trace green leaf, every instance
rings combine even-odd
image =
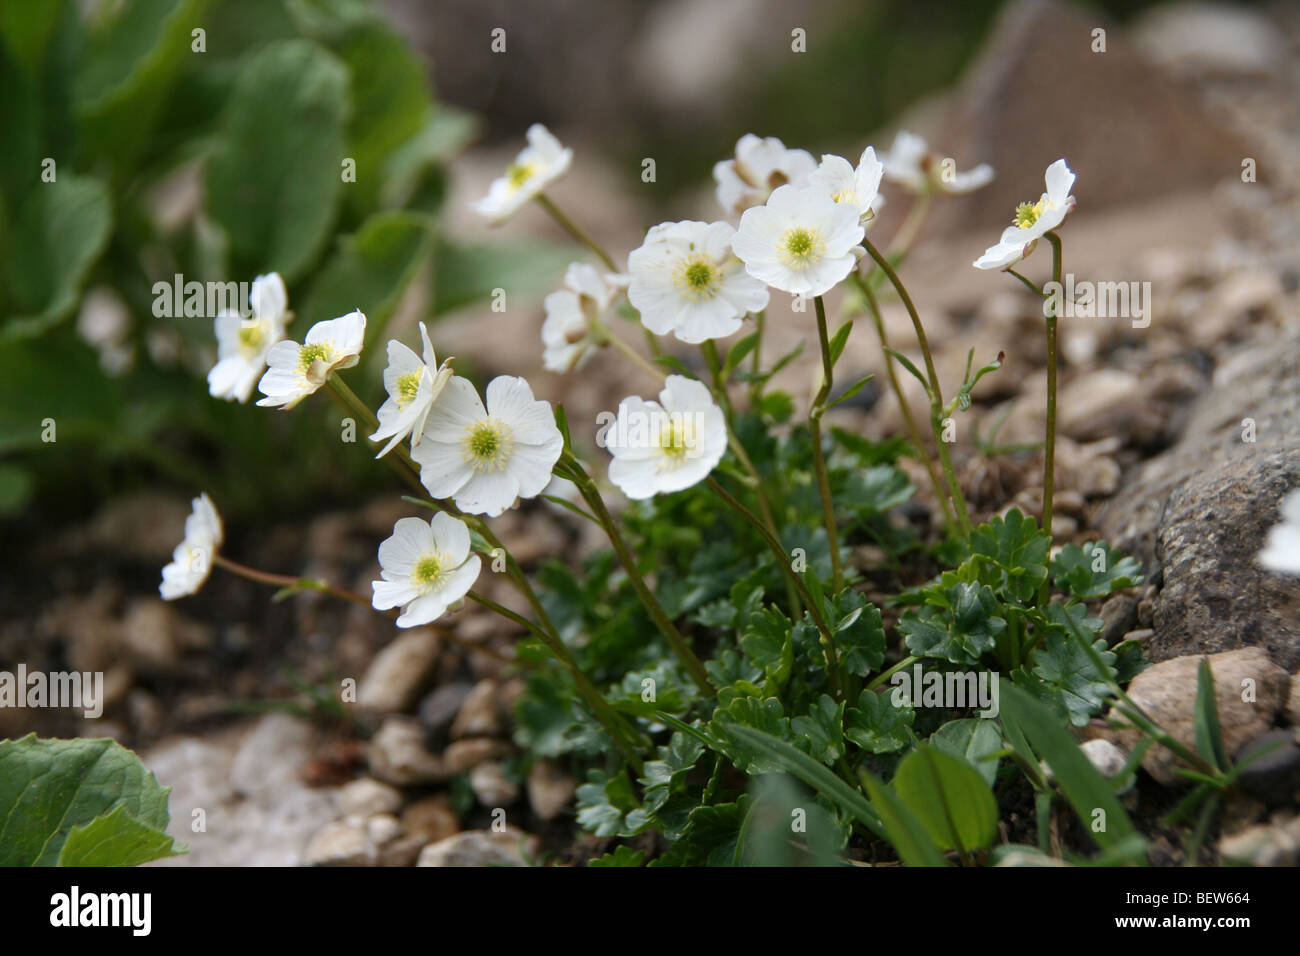
[[[750,726],[730,725],[727,730],[728,734],[755,752],[763,754],[770,764],[795,776],[832,801],[844,811],[883,839],[886,835],[878,814],[863,796],[826,768],[809,756],[783,740]]]
[[[1197,695],[1194,714],[1194,732],[1197,752],[1208,762],[1220,770],[1228,770],[1228,765],[1218,712],[1216,690],[1208,657],[1202,659],[1198,668]]]
[[[1016,683],[1028,689],[1076,726],[1084,726],[1093,715],[1100,712],[1111,693],[1115,655],[1106,648],[1104,640],[1096,637],[1101,625],[1100,619],[1086,618],[1086,608],[1081,604],[1064,605],[1054,602],[1047,607],[1047,632],[1044,644],[1034,651],[1032,657],[1032,674],[1026,674],[1023,668],[1012,673]],[[1109,673],[1099,673],[1091,657],[1081,646],[1081,642],[1090,643],[1110,669]]]
[[[832,366],[834,365],[842,353],[853,327],[852,321],[844,323],[836,332],[829,343],[829,352]]]
[[[860,518],[866,518],[885,513],[909,500],[916,490],[904,471],[892,464],[884,464],[873,467],[852,471],[847,478],[837,503],[841,503]]]
[[[839,594],[826,608],[826,617],[832,629],[834,642],[840,655],[842,664],[847,671],[858,676],[865,676],[880,668],[883,662],[886,642],[880,610],[869,602],[859,591],[849,588]]]
[[[752,774],[770,771],[774,767],[765,751],[753,748],[746,744],[747,737],[736,734],[739,729],[750,728],[760,730],[777,739],[785,740],[790,737],[789,721],[779,700],[774,697],[762,698],[742,696],[718,707],[708,727],[715,736],[732,743],[727,756],[744,772]]]
[[[438,243],[435,255],[435,287],[432,313],[442,315],[489,299],[497,288],[504,290],[510,308],[517,308],[531,298],[538,298],[556,282],[558,275],[575,256],[573,247],[530,240],[512,240],[477,245]]]
[[[112,223],[112,210],[107,187],[97,179],[62,172],[56,181],[33,186],[15,224],[15,235],[22,239],[8,244],[4,279],[10,294],[9,319],[0,325],[0,345],[36,336],[62,321],[73,311],[88,273],[107,245]]]
[[[995,783],[999,760],[992,755],[1003,749],[1004,743],[995,720],[982,718],[965,718],[947,722],[930,736],[928,743],[939,751],[961,759],[973,766],[991,787]]]
[[[935,842],[943,849],[952,849],[964,853],[989,847],[997,836],[997,805],[990,786],[972,766],[961,759],[923,745],[904,758],[898,768],[893,781],[894,790],[921,822]]]
[[[870,382],[875,378],[874,374],[870,374],[860,379],[853,384],[835,399],[826,405],[827,409],[831,408],[854,397],[859,392]]]
[[[848,709],[845,716],[844,735],[857,746],[867,752],[877,754],[897,752],[907,746],[910,740],[909,730],[915,720],[915,711],[909,704],[893,705],[892,693],[878,694],[873,690],[865,689],[861,692],[856,706]]]
[[[767,678],[766,690],[774,694],[788,681],[792,670],[794,657],[792,623],[778,608],[768,607],[750,615],[748,626],[740,639],[741,648],[752,663],[762,669]]]
[[[722,369],[721,376],[723,382],[728,381],[732,373],[757,344],[759,339],[759,333],[755,331],[745,336],[739,340],[729,349]]]
[[[836,703],[828,694],[823,694],[811,704],[808,715],[797,716],[791,719],[791,730],[796,736],[796,745],[816,759],[829,766],[833,764],[844,755],[844,702]]]
[[[897,630],[905,636],[908,649],[917,656],[938,658],[960,664],[977,665],[982,654],[993,649],[996,637],[1006,628],[1006,621],[994,613],[1001,608],[992,590],[987,585],[961,582],[947,588],[935,589],[927,593],[928,604],[918,611],[907,610],[900,619]]]
[[[101,371],[94,352],[73,336],[57,334],[0,348],[0,452],[42,446],[46,419],[53,419],[54,436],[60,444],[68,440],[96,440],[113,433],[120,415],[120,397]]]
[[[645,851],[635,850],[626,845],[619,845],[615,850],[600,857],[589,860],[586,866],[593,867],[640,867],[644,865]]]
[[[101,816],[86,825],[74,827],[69,833],[58,858],[58,866],[91,866],[98,867],[121,866],[135,866],[154,860],[177,855],[172,837],[131,817],[125,806],[119,804],[110,813]]]
[[[1135,586],[1142,583],[1141,565],[1133,557],[1126,557],[1103,541],[1080,546],[1073,544],[1065,545],[1052,562],[1053,579],[1057,587],[1068,591],[1081,600],[1105,597],[1117,590]]]
[[[429,261],[433,243],[430,220],[420,214],[398,211],[375,214],[365,221],[356,233],[341,239],[337,249],[321,270],[303,309],[305,327],[360,309],[367,315],[366,348],[362,359],[372,371],[386,359],[386,351],[377,344],[384,341],[385,327],[412,281]],[[418,355],[422,350],[420,342],[409,343]]]
[[[886,348],[885,351],[896,360],[920,382],[925,389],[927,396],[930,391],[928,380],[921,373],[913,362],[904,355],[891,348]]]
[[[276,270],[291,284],[313,260],[330,233],[342,187],[345,130],[350,104],[349,78],[346,68],[336,57],[315,44],[303,40],[274,41],[255,54],[240,73],[224,113],[220,134],[206,169],[207,215],[226,229],[240,274],[254,274]]]
[[[577,820],[580,825],[600,837],[635,835],[626,827],[626,817],[633,811],[639,808],[628,775],[622,772],[609,775],[598,769],[588,771],[588,782],[577,788]]]
[[[1001,688],[1001,715],[1004,726],[1018,737],[1023,737],[1050,767],[1064,794],[1093,840],[1104,850],[1136,835],[1132,824],[1107,780],[1096,770],[1070,734],[1045,706],[1017,687],[1009,685]],[[1096,809],[1105,812],[1105,825],[1099,829],[1094,825]]]
[[[877,808],[885,831],[884,837],[894,848],[905,865],[915,867],[945,867],[949,865],[941,850],[930,835],[927,829],[899,798],[874,775],[864,772],[862,776],[873,806]]]
[[[160,844],[145,831],[163,834],[169,822],[167,807],[169,789],[161,787],[135,754],[108,738],[48,740],[31,735],[0,744],[0,866],[55,865],[73,829],[85,829],[70,852],[75,856],[92,854],[103,863],[110,862],[112,852],[121,851],[126,856],[117,862],[129,865],[144,860],[137,857]],[[120,807],[122,814],[97,823]],[[130,819],[136,826],[126,826],[122,821]]]
[[[970,541],[971,553],[981,556],[1000,572],[993,583],[995,588],[1006,597],[1024,603],[1030,601],[1047,577],[1046,565],[1051,543],[1049,536],[1038,528],[1036,521],[1013,507],[1005,517],[995,517],[972,531]]]

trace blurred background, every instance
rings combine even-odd
[[[156,281],[246,281],[273,268],[285,276],[298,339],[312,323],[361,307],[369,317],[366,355],[347,380],[376,407],[387,337],[416,343],[415,321],[429,321],[439,355],[454,354],[462,375],[521,374],[583,422],[627,393],[626,373],[607,361],[565,378],[540,371],[541,296],[559,286],[566,264],[585,255],[536,208],[491,229],[468,209],[519,150],[529,123],[544,122],[575,152],[574,168],[551,194],[622,261],[647,227],[670,218],[720,219],[709,172],[750,131],[817,154],[887,148],[898,128],[915,130],[963,169],[987,161],[998,178],[977,194],[937,203],[905,273],[939,348],[941,375],[956,384],[969,347],[1009,353],[1006,370],[984,383],[971,421],[1011,442],[1041,438],[1041,318],[1016,282],[968,268],[1023,202],[1041,194],[1043,168],[1062,155],[1078,174],[1079,208],[1067,225],[1067,265],[1083,277],[1152,280],[1159,320],[1146,335],[1120,321],[1066,330],[1063,464],[1081,503],[1113,496],[1125,470],[1174,441],[1189,401],[1207,386],[1220,350],[1261,330],[1281,329],[1300,274],[1295,207],[1300,120],[1300,9],[1293,3],[779,0],[0,0],[0,537],[0,668],[104,670],[110,699],[105,719],[87,727],[73,713],[0,711],[0,733],[111,734],[134,746],[164,745],[178,734],[220,734],[242,713],[278,708],[310,713],[338,675],[363,674],[394,634],[387,622],[308,598],[273,604],[267,591],[217,575],[197,598],[167,606],[155,597],[160,570],[180,536],[190,497],[207,490],[226,519],[229,556],[276,572],[320,575],[367,591],[377,544],[409,506],[363,445],[336,445],[337,415],[319,396],[289,415],[211,399],[203,378],[216,357],[211,317],[155,317]],[[1023,462],[992,466],[972,441],[957,452],[976,508],[995,511],[1032,485]],[[343,742],[357,729],[334,713],[341,738],[261,741],[266,757],[303,747],[321,781],[348,776],[361,758]],[[532,511],[504,516],[501,536],[527,560],[565,548],[574,533],[553,515]],[[449,648],[419,672],[402,705],[412,713],[431,687],[498,676],[489,663]],[[843,422],[875,436],[901,428],[893,398],[874,386],[841,410]],[[158,758],[178,777],[238,750],[234,737],[210,753],[186,750]],[[865,333],[850,342],[844,381],[880,369],[878,345]],[[774,302],[773,349],[804,338],[807,319]],[[910,206],[894,191],[874,234],[883,243]],[[897,303],[886,303],[887,328],[906,347],[911,328]],[[508,645],[510,635],[466,623],[473,639]],[[495,288],[507,290],[506,312],[487,307]],[[339,177],[344,158],[356,160],[356,183]],[[642,181],[644,159],[655,160],[655,181]],[[256,762],[241,773],[259,787]]]

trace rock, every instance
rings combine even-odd
[[[1218,850],[1224,861],[1232,864],[1275,867],[1280,866],[1296,866],[1300,859],[1300,816],[1285,823],[1255,826],[1219,840]]]
[[[466,682],[456,682],[438,686],[421,701],[418,711],[419,717],[426,730],[434,735],[446,730],[451,724],[474,685]]]
[[[454,775],[471,769],[484,761],[504,756],[510,752],[510,746],[502,741],[485,738],[470,738],[454,742],[445,749],[442,755],[443,764],[448,775]]]
[[[439,782],[459,771],[449,771],[440,758],[426,749],[423,730],[418,721],[412,718],[394,716],[386,718],[369,744],[369,760],[371,772],[380,780],[400,786]]]
[[[334,821],[321,828],[312,838],[303,854],[303,864],[309,866],[367,866],[376,864],[378,855],[377,849],[369,837],[364,819],[357,817],[347,817],[342,820]]]
[[[357,702],[362,709],[378,713],[392,714],[404,712],[417,698],[418,693],[436,665],[441,643],[435,632],[425,627],[403,632],[377,654],[366,671],[358,687]]]
[[[330,792],[308,788],[293,772],[277,774],[243,797],[232,786],[232,762],[250,738],[247,726],[219,730],[201,739],[190,737],[171,738],[140,754],[142,760],[164,785],[171,787],[169,834],[190,846],[190,853],[149,864],[153,866],[297,866],[302,862],[304,849],[314,834],[335,820],[338,811]],[[308,759],[317,735],[309,725],[310,735],[281,735],[285,748],[277,757],[291,770]],[[244,766],[249,765],[249,754],[245,753]]]
[[[1138,600],[1130,594],[1113,594],[1100,608],[1098,615],[1105,625],[1102,635],[1109,647],[1115,645],[1136,625]]]
[[[1102,738],[1098,738],[1081,743],[1081,748],[1095,769],[1109,780],[1118,776],[1123,770],[1127,760],[1126,754],[1110,741]]]
[[[408,834],[422,838],[421,846],[441,841],[459,832],[459,822],[447,796],[440,794],[419,799],[408,805],[401,813],[400,820],[403,830]]]
[[[1216,691],[1218,710],[1225,751],[1231,753],[1270,728],[1286,697],[1288,674],[1270,662],[1261,648],[1246,648],[1209,656]],[[1186,656],[1155,664],[1135,677],[1128,689],[1129,696],[1154,722],[1189,749],[1195,750],[1194,714],[1200,656]],[[1163,785],[1172,786],[1184,780],[1173,772],[1182,762],[1163,746],[1153,746],[1147,751],[1141,766]],[[1124,730],[1116,737],[1120,746],[1131,751],[1141,737],[1137,730]],[[1253,688],[1254,699],[1243,701],[1247,688]]]
[[[1143,465],[1127,483],[1125,493],[1109,501],[1096,517],[1098,526],[1113,545],[1136,556],[1148,568],[1161,566],[1164,581],[1152,608],[1155,636],[1147,651],[1153,660],[1255,645],[1265,648],[1274,662],[1291,672],[1300,668],[1300,590],[1290,578],[1264,570],[1255,561],[1267,532],[1278,519],[1278,501],[1300,480],[1300,340],[1300,329],[1272,337],[1226,358],[1217,371],[1213,388],[1199,400],[1177,445]]]
[[[501,832],[482,830],[466,831],[425,847],[420,854],[416,866],[427,867],[528,866],[526,855],[530,857],[536,853],[536,840],[513,826]]]
[[[1285,44],[1274,23],[1257,12],[1223,3],[1182,2],[1162,5],[1144,14],[1133,30],[1133,40],[1147,56],[1175,71],[1184,71],[1198,75],[1206,72],[1244,74],[1267,72],[1283,61],[1286,55]]]
[[[179,655],[173,638],[172,627],[173,610],[171,606],[157,598],[141,598],[131,602],[124,617],[122,631],[123,647],[133,662],[144,667],[164,671],[169,670],[175,666]]]
[[[543,821],[549,821],[557,816],[568,807],[576,791],[576,784],[573,778],[550,761],[538,760],[533,765],[528,775],[526,783],[529,801],[536,815]]]
[[[273,713],[263,717],[245,739],[231,763],[229,779],[235,791],[247,797],[281,789],[289,784],[298,782],[302,765],[306,763],[315,734],[313,728],[308,721],[285,714]]]
[[[1249,794],[1271,806],[1294,805],[1300,792],[1300,749],[1289,730],[1271,730],[1240,747],[1234,758],[1235,764],[1244,766],[1238,778],[1239,786]]]
[[[476,684],[466,697],[451,727],[450,735],[454,739],[476,736],[492,736],[500,732],[501,726],[496,710],[497,681],[486,679]]]
[[[403,801],[402,793],[396,788],[372,778],[360,778],[346,784],[337,791],[336,798],[341,811],[346,815],[372,816],[378,814],[390,814],[399,811]]]
[[[384,867],[409,867],[415,864],[420,852],[427,842],[423,837],[412,835],[398,836],[398,838],[379,848],[378,865]]]
[[[1300,672],[1291,674],[1289,693],[1285,707],[1285,715],[1287,723],[1293,727],[1300,727]]]
[[[519,795],[519,786],[513,781],[507,778],[501,764],[495,761],[489,761],[478,764],[469,772],[469,781],[472,789],[480,804],[491,809],[506,807],[515,802]]]
[[[387,812],[368,816],[365,821],[365,831],[369,840],[376,848],[380,848],[403,836],[403,829],[397,817]]]

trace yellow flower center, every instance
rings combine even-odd
[[[687,455],[696,445],[696,432],[693,421],[676,415],[661,424],[658,446],[661,454],[665,460],[662,467],[671,468],[680,467]]]
[[[407,405],[416,398],[419,388],[420,374],[417,370],[403,374],[399,377],[396,383],[398,393],[397,398],[399,405]]]
[[[450,569],[450,561],[446,555],[437,550],[423,554],[417,561],[411,575],[413,585],[418,589],[426,592],[434,590],[442,584]]]
[[[824,249],[824,242],[818,231],[802,227],[797,227],[787,231],[779,240],[779,250],[784,263],[793,268],[804,268],[812,264],[821,257]]]
[[[508,168],[506,174],[506,178],[510,186],[516,190],[522,187],[535,174],[536,170],[534,164],[528,163],[513,163]]]
[[[502,470],[508,462],[513,445],[512,433],[509,427],[498,420],[490,419],[472,424],[467,428],[462,443],[464,460],[476,471],[496,472]]]
[[[675,283],[687,298],[696,301],[711,298],[716,295],[721,284],[721,272],[710,259],[702,255],[697,255],[684,261],[678,266]]]
[[[1041,217],[1044,212],[1051,204],[1044,198],[1035,203],[1022,203],[1017,207],[1013,222],[1019,229],[1027,229],[1033,226]]]
[[[247,355],[254,355],[260,352],[267,337],[265,323],[259,320],[243,323],[238,332],[238,340],[241,351]]]
[[[856,191],[849,186],[834,193],[832,197],[835,202],[840,203],[851,203],[856,201]]]
[[[331,342],[305,344],[301,347],[299,355],[299,371],[306,376],[312,367],[316,362],[332,363],[335,358],[335,351]]]

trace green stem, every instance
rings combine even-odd
[[[371,435],[378,427],[378,421],[372,412],[338,375],[334,374],[327,379],[326,384],[332,399],[344,409],[362,421]],[[409,452],[400,444],[394,448],[395,457],[391,455],[384,456],[384,460],[401,478],[415,489],[421,492],[426,490],[419,479],[420,468],[410,457]],[[372,447],[379,447],[379,443],[367,440]]]
[[[900,385],[893,358],[890,353],[882,314],[874,292],[858,272],[854,271],[850,275],[865,298],[882,347],[887,376],[901,411],[910,438],[915,446],[918,460],[922,463],[928,475],[935,495],[944,513],[945,525],[952,528],[955,521],[948,493],[943,486],[926,447],[918,426]]]
[[[592,511],[604,528],[609,539],[644,607],[702,692],[711,695],[717,694],[702,663],[673,623],[667,613],[646,583],[638,567],[635,556],[627,544],[594,483],[581,464],[567,449],[562,460]]]
[[[946,443],[942,438],[942,415],[943,401],[941,388],[926,335],[912,299],[895,271],[888,261],[869,240],[864,240],[864,245],[868,253],[887,276],[903,303],[913,324],[923,356],[930,388],[931,420],[938,451],[963,536],[968,538],[971,530],[970,518],[956,475]]]
[[[1058,369],[1057,318],[1054,308],[1049,305],[1046,312],[1047,366],[1047,413],[1042,525],[1050,538],[1052,529],[1057,407]],[[1062,276],[1062,246],[1060,238],[1053,230],[1046,234],[1053,247],[1053,279],[1059,286]]]
[[[802,597],[819,632],[820,640],[826,660],[829,678],[838,698],[844,700],[844,687],[832,633],[820,609],[805,585],[790,565],[790,558],[780,541],[764,526],[763,522],[734,497],[711,475],[707,480],[712,490],[756,529],[772,551],[777,565]]]
[[[537,203],[567,232],[575,239],[597,255],[610,272],[619,272],[613,260],[603,248],[584,230],[555,205],[553,201],[544,193],[539,193],[535,198]]]
[[[920,661],[920,658],[916,656],[909,656],[904,658],[894,665],[873,679],[866,685],[866,689],[873,690],[877,687],[889,681],[894,674],[900,671],[904,670]]]
[[[825,307],[822,296],[818,295],[814,299],[819,343],[822,360],[823,381],[809,413],[809,423],[814,469],[817,480],[832,563],[833,592],[837,593],[842,589],[844,575],[832,494],[822,444],[821,419],[825,409],[825,402],[832,388],[834,360],[830,353]]]

